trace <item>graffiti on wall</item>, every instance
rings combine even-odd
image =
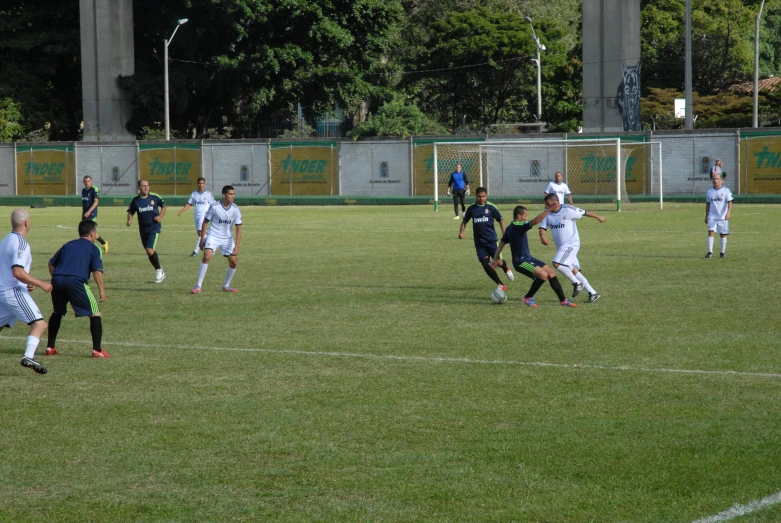
[[[622,81],[618,88],[616,100],[619,112],[622,118],[624,131],[641,131],[640,114],[640,63],[635,66],[628,66],[622,63]]]

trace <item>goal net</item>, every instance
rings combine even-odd
[[[434,153],[437,175],[434,198],[436,208],[440,196],[446,193],[449,177],[459,163],[468,176],[473,190],[480,186],[487,187],[491,201],[511,200],[527,200],[540,201],[547,185],[559,171],[572,192],[574,203],[614,203],[619,211],[635,197],[645,201],[651,195],[658,194],[661,202],[661,148],[659,142],[633,142],[616,139],[603,140],[509,141],[434,144]]]

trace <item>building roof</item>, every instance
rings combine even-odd
[[[758,85],[758,92],[768,92],[781,91],[781,77],[773,77],[765,79],[759,80]],[[753,94],[753,81],[749,82],[745,82],[731,86],[729,89],[734,92],[744,94]]]

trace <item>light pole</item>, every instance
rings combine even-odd
[[[690,130],[694,128],[693,112],[692,59],[691,24],[691,0],[686,0],[685,17],[685,129]]]
[[[765,0],[762,0],[759,12],[756,17],[755,24],[754,60],[753,91],[753,108],[752,127],[755,128],[759,127],[758,122],[758,87],[759,65],[759,42],[760,20]]]
[[[532,62],[536,65],[537,69],[537,120],[540,125],[540,131],[542,131],[542,120],[541,116],[542,110],[541,87],[541,58],[540,51],[545,51],[546,47],[541,43],[534,30],[531,17],[526,16],[525,20],[529,22],[536,48],[536,59],[532,59]]]
[[[184,18],[177,21],[177,25],[170,38],[164,41],[164,106],[165,140],[170,140],[169,104],[169,93],[168,70],[168,47],[173,39],[178,28],[182,25],[188,22],[188,19]]]

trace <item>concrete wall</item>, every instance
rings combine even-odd
[[[639,130],[639,128],[627,127],[627,115],[636,113],[639,125],[639,79],[630,81],[628,87],[630,96],[625,98],[624,117],[619,110],[619,100],[617,95],[624,90],[624,66],[639,66],[640,56],[640,0],[582,0],[583,44],[583,77],[584,105],[583,114],[584,132],[609,132]],[[630,94],[636,90],[636,96]]]
[[[359,196],[410,196],[410,142],[359,142],[355,143],[341,142],[339,150],[339,168],[341,184],[341,194]]]
[[[0,144],[0,196],[15,195],[15,174],[14,170],[15,164],[15,146],[11,143],[6,144]]]
[[[129,97],[118,85],[118,75],[134,75],[133,0],[80,0],[81,65],[82,69],[82,92],[85,141],[123,141],[136,139],[124,128],[131,115],[131,107]]]
[[[645,187],[636,187],[642,194],[659,195],[659,172],[663,169],[664,195],[703,195],[710,186],[709,169],[718,157],[723,161],[727,185],[737,194],[746,194],[747,180],[777,175],[781,179],[781,129],[743,135],[735,131],[668,131],[631,135],[647,145],[637,145],[624,132],[624,147],[646,147],[648,156],[634,167],[634,172],[649,180]],[[584,170],[583,155],[576,150],[588,148],[582,140],[570,140],[570,144],[580,144],[583,148],[570,148],[567,155],[561,144],[544,146],[539,137],[524,141],[532,147],[514,147],[501,144],[513,138],[488,136],[467,146],[482,153],[484,181],[493,196],[532,196],[540,194],[557,169],[573,177]],[[411,163],[413,143],[407,140],[369,142],[344,141],[335,143],[337,164],[332,194],[344,196],[404,197],[413,195],[410,179],[423,179],[426,162]],[[271,196],[269,185],[270,151],[271,143],[259,141],[231,141],[175,142],[169,147],[188,147],[195,156],[189,181],[158,190],[163,194],[189,195],[194,188],[197,175],[206,178],[208,188],[217,195],[225,184],[232,184],[240,196]],[[57,191],[36,194],[80,194],[83,175],[90,175],[104,197],[135,195],[139,171],[139,142],[112,144],[79,142],[74,144],[58,144],[74,148],[75,168],[62,185],[48,187]],[[0,195],[16,195],[15,144],[0,144]],[[765,162],[763,170],[758,171],[756,158],[743,159],[738,182],[739,162],[738,144],[747,141],[759,144],[751,151],[766,148],[774,163]],[[763,185],[756,193],[781,195],[781,181]],[[22,152],[41,144],[18,143],[16,147]],[[661,143],[662,161],[660,166],[657,146],[648,145],[650,141]],[[469,174],[477,185],[478,169],[474,166]],[[419,196],[433,196],[433,188],[428,187]],[[169,145],[153,152],[162,158]],[[441,145],[440,162],[444,161],[446,145]],[[614,161],[615,153],[608,151],[603,155]],[[590,189],[585,186],[577,191],[585,194]],[[293,189],[293,195],[309,194]],[[572,189],[574,180],[566,179]]]

